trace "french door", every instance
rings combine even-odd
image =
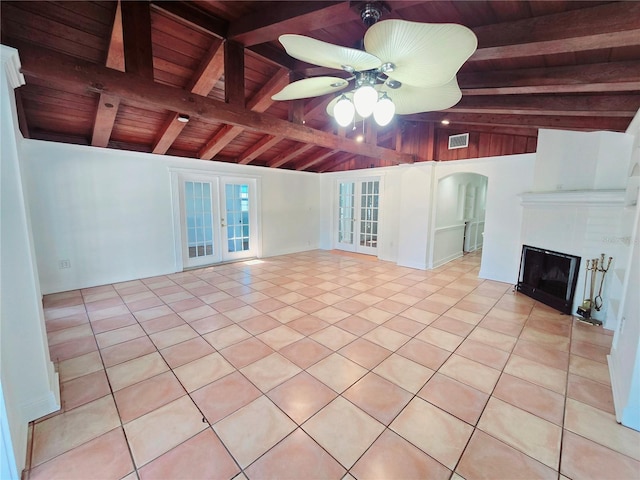
[[[337,249],[373,255],[377,255],[377,251],[379,232],[379,218],[380,182],[379,178],[369,178],[350,181],[338,181],[337,215],[335,245]]]
[[[250,179],[191,175],[193,176],[179,175],[180,230],[182,261],[183,267],[188,268],[257,256],[257,249],[256,180]]]

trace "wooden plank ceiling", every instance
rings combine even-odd
[[[30,138],[278,168],[325,172],[430,160],[446,160],[535,151],[538,128],[624,131],[640,106],[640,2],[562,1],[387,1],[385,17],[419,22],[464,24],[478,35],[478,49],[457,75],[464,98],[449,110],[396,117],[388,127],[376,128],[371,121],[341,130],[324,111],[332,96],[277,103],[269,98],[291,80],[336,72],[297,61],[287,56],[277,39],[283,33],[297,33],[339,45],[356,46],[366,31],[358,13],[363,2],[317,1],[197,1],[2,2],[1,43],[18,48],[27,84],[16,91],[21,131]],[[448,135],[470,132],[470,145],[467,149],[447,150]],[[365,142],[356,141],[356,135],[365,131]]]

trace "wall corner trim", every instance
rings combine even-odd
[[[26,82],[24,76],[21,72],[21,64],[18,51],[14,48],[3,45],[0,45],[0,58],[7,76],[8,83],[11,88],[15,89],[25,84]]]

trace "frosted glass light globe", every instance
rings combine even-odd
[[[363,85],[356,90],[353,97],[356,112],[363,118],[368,118],[372,114],[378,99],[378,93],[371,85]]]
[[[333,114],[337,122],[340,126],[345,127],[350,124],[353,120],[355,113],[355,109],[353,104],[344,94],[335,105]]]
[[[379,126],[385,126],[389,124],[393,118],[395,111],[395,105],[391,99],[385,93],[375,106],[373,113],[374,119]]]

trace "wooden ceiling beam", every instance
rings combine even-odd
[[[288,80],[288,72],[282,68],[281,71],[274,75],[269,82],[263,86],[247,105],[250,110],[258,112],[264,112],[273,102],[270,97],[274,93],[278,91]],[[199,154],[200,158],[207,159],[211,159],[245,130],[241,128],[230,129],[223,135],[215,134],[206,144]],[[244,160],[248,163],[262,153],[261,146],[259,144],[255,151],[250,151],[248,156],[241,155],[242,160]],[[253,156],[250,155],[258,151],[257,155]]]
[[[115,95],[111,95],[104,93],[100,93],[94,124],[91,142],[91,146],[107,147],[112,133],[120,102],[120,98]]]
[[[315,147],[315,145],[308,143],[304,144],[299,144],[297,148],[292,149],[283,153],[268,163],[267,166],[273,168],[277,168],[285,164],[296,157]]]
[[[244,129],[239,126],[227,124],[221,127],[206,143],[198,152],[198,158],[206,160],[210,160],[243,131]]]
[[[608,33],[599,33],[586,36],[553,40],[541,40],[541,41],[484,48],[479,48],[470,58],[467,62],[476,62],[492,60],[502,60],[510,58],[519,58],[589,51],[593,50],[637,46],[640,42],[640,27],[639,29]]]
[[[480,125],[516,127],[544,128],[589,131],[600,130],[625,131],[630,123],[631,118],[611,117],[534,115],[494,114],[474,114],[451,112],[431,112],[405,116],[406,121],[421,121],[440,122],[446,119],[452,124]]]
[[[186,123],[178,120],[180,113],[172,112],[168,114],[167,118],[156,139],[152,148],[152,153],[159,154],[165,154],[182,131],[186,125]]]
[[[270,135],[265,135],[262,139],[254,144],[242,153],[235,161],[239,164],[248,164],[255,159],[270,149],[282,140],[284,138]]]
[[[628,91],[640,91],[640,60],[621,62],[599,63],[593,64],[511,70],[472,72],[460,72],[457,77],[464,96],[475,95],[506,95],[510,94],[567,93],[582,93]]]
[[[192,79],[189,83],[187,89],[196,94],[204,96],[208,95],[224,72],[224,50],[222,40],[214,39],[205,57],[201,62]],[[186,126],[187,122],[182,122],[178,120],[180,112],[170,112],[167,117],[163,126],[153,145],[152,152],[158,154],[165,154]]]
[[[597,39],[602,42],[609,36],[616,38],[616,33],[623,32],[631,33],[640,29],[640,2],[612,2],[612,3],[585,8],[570,10],[564,12],[472,28],[478,39],[478,44],[481,50],[491,47],[526,44],[537,44],[544,45],[547,41],[557,45],[556,41],[561,40],[568,43],[563,51],[573,51],[580,38],[592,45],[597,45],[597,42],[588,38]],[[546,51],[540,51],[537,55],[545,55]],[[634,45],[638,45],[638,37],[636,36]],[[626,34],[618,38],[629,38]]]
[[[121,71],[125,71],[124,45],[121,6],[120,1],[118,1],[114,18],[108,51],[107,53],[106,66]]]
[[[337,20],[341,23],[359,18],[357,13],[349,8],[349,2],[307,1],[309,2],[281,3],[279,7],[271,4],[249,15],[244,16],[239,20],[229,25],[228,38],[240,42],[247,47],[275,40],[282,34],[286,33],[297,34],[302,34],[312,30],[321,29],[326,26],[335,25]]]
[[[532,137],[537,137],[538,132],[538,128],[526,127],[494,126],[488,125],[472,125],[461,123],[451,123],[447,125],[440,124],[436,125],[436,130],[441,131],[448,131],[451,135],[455,134],[471,132],[475,132],[492,133],[508,135]]]
[[[67,91],[106,93],[118,96],[133,105],[151,106],[184,113],[193,118],[239,126],[249,130],[286,138],[327,148],[350,152],[370,157],[383,159],[395,163],[410,163],[414,160],[412,156],[372,145],[360,144],[348,139],[310,128],[304,125],[296,125],[263,113],[253,112],[206,97],[199,96],[186,91],[141,78],[137,76],[117,71],[40,47],[25,46],[23,50],[22,72],[26,75],[40,78],[52,85]]]
[[[340,164],[344,163],[353,159],[358,155],[348,152],[343,152],[345,153],[338,154],[324,162],[324,164],[320,166],[316,169],[319,173],[322,173],[330,171]]]
[[[339,152],[336,150],[330,150],[323,152],[319,152],[312,156],[308,158],[303,162],[295,167],[296,170],[305,170],[315,165],[320,163],[326,159],[334,155]]]
[[[286,86],[289,82],[289,72],[285,69],[281,67],[252,98],[247,104],[247,108],[253,111],[260,112],[266,111],[275,101],[271,99],[272,96]]]
[[[154,78],[152,45],[151,30],[151,19],[149,3],[145,2],[139,2],[121,1],[123,41],[124,49],[125,71],[135,74],[150,80]]]
[[[461,113],[511,114],[522,115],[559,115],[605,117],[621,117],[632,118],[640,107],[640,94],[612,95],[512,95],[490,96],[475,96],[463,97],[460,102],[446,111]]]
[[[218,82],[224,73],[224,50],[223,41],[218,39],[214,39],[207,53],[200,63],[192,79],[187,86],[186,89],[198,95],[207,96]]]
[[[107,147],[114,127],[120,102],[119,98],[102,92],[99,96],[92,132],[91,145],[101,147]],[[114,16],[107,55],[106,62],[106,67],[125,72],[125,62],[123,29],[122,14],[120,2],[118,2]]]
[[[203,10],[198,8],[194,2],[166,1],[162,0],[153,0],[151,3],[153,8],[163,12],[173,18],[185,24],[192,26],[203,33],[211,34],[221,39],[227,38],[228,25],[227,21],[214,16]]]

